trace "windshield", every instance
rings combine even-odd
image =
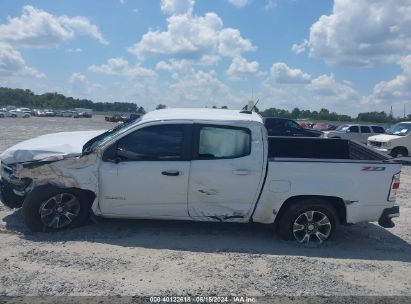
[[[97,148],[103,145],[118,135],[126,131],[132,127],[141,120],[141,118],[137,118],[139,119],[130,120],[118,125],[112,129],[109,130],[93,138],[86,143],[83,147],[83,153],[91,153]]]
[[[346,125],[341,125],[335,129],[335,131],[344,132],[349,128],[349,125],[348,125],[344,124]]]
[[[411,132],[411,123],[399,123],[386,130],[386,133],[391,135],[395,135],[404,136]]]

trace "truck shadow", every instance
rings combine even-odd
[[[411,244],[389,231],[372,223],[367,223],[341,227],[331,240],[321,245],[317,244],[302,245],[295,242],[281,240],[268,225],[254,224],[217,223],[171,221],[102,219],[96,224],[91,224],[75,229],[50,233],[32,233],[26,228],[17,211],[4,217],[6,229],[3,233],[15,233],[26,240],[34,242],[47,242],[82,241],[128,247],[140,247],[154,249],[165,249],[209,253],[222,252],[273,255],[280,255],[351,259],[377,260],[411,262]]]

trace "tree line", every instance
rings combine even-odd
[[[145,113],[144,108],[132,102],[116,102],[112,103],[106,102],[96,102],[86,99],[78,99],[64,96],[63,94],[55,93],[47,93],[38,95],[29,90],[5,88],[6,87],[0,87],[0,107],[12,106],[21,107],[26,107],[34,109],[46,109],[48,108],[65,110],[63,109],[86,108],[93,109],[94,111],[109,112],[130,112]]]
[[[112,103],[106,102],[96,102],[86,99],[79,99],[68,97],[58,93],[47,93],[38,95],[29,90],[0,87],[0,107],[10,106],[44,109],[48,108],[57,109],[89,108],[95,111],[106,112],[123,112],[140,113],[144,114],[146,112],[144,108],[132,102],[116,102]],[[279,117],[295,119],[300,119],[332,121],[351,122],[357,121],[362,122],[387,123],[392,123],[403,120],[404,118],[395,118],[385,112],[369,112],[359,113],[356,118],[348,115],[342,115],[335,112],[331,112],[327,109],[323,108],[319,111],[302,110],[296,107],[291,111],[272,107],[262,111],[257,108],[254,109],[263,116],[268,117]],[[165,104],[158,104],[155,109],[163,109],[168,107]],[[411,120],[411,113],[405,119]],[[228,109],[228,106],[222,106],[221,109]],[[215,105],[210,107],[217,108]]]
[[[356,117],[352,117],[348,115],[337,114],[336,112],[331,112],[327,109],[323,108],[319,111],[301,110],[299,108],[295,108],[291,111],[286,110],[282,109],[270,108],[263,111],[258,112],[263,116],[268,117],[279,117],[295,119],[306,119],[315,121],[318,120],[324,121],[355,122],[362,122],[385,123],[393,123],[406,120],[411,120],[411,113],[406,117],[396,118],[390,115],[383,111],[379,112],[376,111],[359,113]]]

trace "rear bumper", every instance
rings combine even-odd
[[[382,214],[379,219],[378,222],[379,225],[385,228],[392,228],[396,225],[395,224],[392,220],[392,218],[399,217],[400,213],[399,207],[397,204],[396,206],[392,206],[394,207],[384,209]]]

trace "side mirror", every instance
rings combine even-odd
[[[346,133],[350,133],[351,132],[348,128],[346,131]]]

